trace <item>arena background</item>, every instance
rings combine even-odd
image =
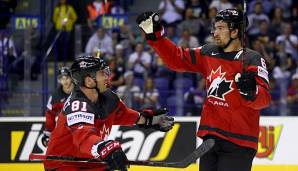
[[[172,131],[166,134],[144,130],[134,130],[134,128],[114,127],[110,138],[115,138],[122,141],[130,160],[177,161],[189,153],[202,142],[194,137],[199,119],[201,109],[206,93],[204,89],[204,81],[199,74],[177,73],[167,70],[162,61],[146,43],[135,23],[135,19],[138,13],[150,10],[155,11],[162,10],[162,4],[165,0],[109,0],[105,1],[97,0],[69,0],[65,2],[73,9],[75,22],[67,22],[66,29],[60,27],[54,16],[55,10],[59,12],[59,0],[0,0],[0,152],[0,170],[6,171],[27,170],[43,170],[40,163],[28,161],[28,153],[42,153],[46,149],[39,142],[44,125],[44,115],[48,99],[52,92],[58,85],[57,79],[58,69],[65,65],[69,66],[75,57],[86,54],[96,54],[99,50],[103,59],[107,60],[112,69],[113,81],[112,89],[122,97],[128,106],[137,109],[149,106],[165,106],[169,108],[170,114],[176,117],[178,121]],[[298,1],[290,0],[248,0],[248,15],[250,23],[247,33],[247,46],[257,51],[266,59],[270,80],[271,105],[262,111],[259,148],[258,154],[254,161],[253,171],[277,170],[290,171],[298,170],[298,161],[296,145],[298,141],[297,135],[298,83],[297,61],[298,57]],[[218,10],[229,7],[241,8],[244,2],[236,0],[174,0],[181,7],[181,11],[176,14],[165,15],[164,22],[167,36],[173,41],[183,47],[198,47],[213,40],[210,34],[213,18]],[[139,69],[139,66],[132,65],[130,59],[137,52],[151,58],[147,68]],[[97,44],[88,43],[91,37],[100,33],[105,35],[107,40],[101,41]],[[132,166],[130,170],[143,170],[151,168]],[[131,90],[124,93],[119,90],[121,86],[127,87]],[[185,170],[198,170],[198,165],[194,164]],[[133,140],[137,137],[143,137],[142,141]],[[176,170],[162,168],[154,169],[159,170]],[[152,148],[143,148],[144,144],[148,145]],[[288,36],[292,43],[284,38]],[[136,90],[132,92],[132,84]]]

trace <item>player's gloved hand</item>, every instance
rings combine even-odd
[[[93,146],[92,150],[92,154],[95,158],[99,158],[104,161],[107,162],[108,168],[108,170],[120,170],[122,171],[127,170],[128,164],[128,160],[125,154],[122,150],[120,143],[117,141],[111,140],[107,140],[109,141],[103,141]]]
[[[49,139],[51,135],[51,132],[47,131],[43,131],[43,135],[42,136],[41,141],[45,148],[46,147],[48,146]]]
[[[154,110],[149,108],[147,108],[140,111],[141,116],[142,116],[146,119],[145,124],[139,124],[140,127],[148,128],[152,128],[157,130],[165,132],[169,131],[173,127],[174,123],[174,118],[166,115],[168,111],[166,108],[162,108]]]
[[[152,40],[154,41],[160,38],[164,35],[164,29],[160,21],[160,16],[156,13],[151,12],[153,11],[149,11],[141,14],[137,17],[136,22],[140,28],[144,31],[146,36],[145,36],[147,40]]]
[[[240,93],[245,99],[250,100],[254,100],[256,96],[257,86],[256,80],[255,77],[255,73],[253,72],[244,72],[240,73],[237,73],[235,76],[235,82]]]

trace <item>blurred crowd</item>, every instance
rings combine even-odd
[[[116,15],[125,15],[134,13],[129,8],[136,2],[132,0],[104,0],[86,1],[83,9],[78,10],[77,6],[66,0],[60,0],[54,9],[53,16],[54,34],[62,34],[56,44],[55,53],[62,60],[69,60],[73,50],[69,47],[75,24],[84,24],[83,36],[86,36],[82,51],[86,54],[96,55],[100,50],[100,55],[108,62],[111,70],[111,88],[131,107],[136,108],[152,106],[168,106],[173,113],[177,112],[176,106],[182,105],[184,115],[199,115],[206,93],[204,89],[205,81],[199,75],[173,72],[167,69],[160,58],[145,42],[139,30],[134,28],[134,23],[124,23],[117,28],[109,29],[96,25],[96,18],[111,14]],[[267,61],[267,66],[270,76],[270,90],[272,97],[271,106],[260,113],[264,115],[297,115],[298,103],[298,17],[298,6],[295,0],[252,0],[247,2],[249,23],[247,27],[246,46],[259,52]],[[242,8],[242,1],[230,0],[161,0],[156,8],[161,16],[162,22],[165,27],[167,37],[183,48],[195,48],[207,43],[213,43],[213,38],[211,34],[214,18],[218,11],[229,8]],[[15,56],[13,40],[0,36],[0,50],[2,54],[9,54],[9,56]]]

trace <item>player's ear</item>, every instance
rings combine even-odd
[[[58,84],[61,84],[61,79],[58,78],[57,80]]]
[[[94,82],[94,81],[90,76],[86,76],[84,79],[85,85],[88,86],[93,84]]]
[[[231,38],[235,39],[236,38],[238,37],[239,30],[240,29],[236,28],[232,30],[231,33]]]

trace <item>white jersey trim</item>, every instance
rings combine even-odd
[[[48,100],[47,105],[48,110],[52,110],[52,96],[50,96]]]
[[[94,124],[95,116],[94,114],[80,111],[73,113],[67,115],[67,125],[69,126],[79,123],[83,122],[84,123]]]
[[[98,146],[104,142],[105,141],[101,141],[97,143],[92,146],[91,151],[92,156],[96,159],[100,157],[100,154],[98,152]]]
[[[262,67],[259,66],[257,67],[258,69],[257,75],[262,78],[263,78],[269,83],[268,75],[268,71]]]

